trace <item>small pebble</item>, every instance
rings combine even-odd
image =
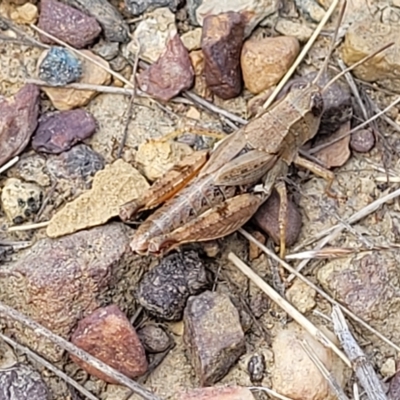
[[[287,300],[294,306],[303,314],[304,314],[310,311],[314,308],[316,304],[315,299],[316,295],[316,291],[300,279],[296,279],[291,287],[287,290],[286,295]]]
[[[241,14],[233,12],[229,12],[217,15],[209,15],[204,19],[201,44],[204,57],[204,73],[207,86],[212,92],[223,99],[228,99],[233,98],[239,95],[242,89],[242,76],[240,64],[240,57],[244,36],[245,21]]]
[[[375,144],[375,137],[373,133],[370,129],[362,129],[364,130],[359,130],[351,134],[350,144],[350,148],[354,151],[361,153],[366,153],[372,150]]]
[[[162,7],[168,7],[172,12],[176,12],[178,7],[182,2],[182,0],[125,0],[125,4],[128,10],[133,16],[137,16],[142,14],[146,11],[151,11],[157,8]]]
[[[181,36],[181,39],[184,45],[187,49],[189,51],[197,50],[201,48],[201,43],[202,29],[200,28],[196,28],[196,29],[188,31]]]
[[[148,365],[144,349],[136,332],[125,315],[119,309],[116,305],[110,305],[98,309],[88,316],[78,322],[78,325],[71,337],[71,342],[77,346],[120,372],[130,378],[134,378],[142,375],[147,372]],[[71,355],[71,359],[83,369],[92,375],[109,383],[119,384],[113,378],[96,369],[90,365]]]
[[[158,318],[170,321],[179,320],[181,319],[187,300],[190,296],[198,293],[205,289],[209,284],[207,274],[203,264],[197,253],[193,251],[187,251],[180,253],[174,253],[162,259],[159,264],[150,271],[144,275],[138,286],[136,294],[138,301],[145,309]]]
[[[52,47],[46,54],[40,63],[38,75],[40,79],[53,86],[63,86],[79,79],[82,74],[82,66],[80,60],[67,49],[59,47]]]
[[[38,10],[37,8],[34,4],[28,3],[16,8],[16,10],[12,12],[10,16],[12,20],[16,23],[21,24],[25,24],[27,25],[36,23],[38,16]]]
[[[138,335],[146,351],[150,353],[160,353],[166,351],[171,346],[172,342],[171,338],[165,331],[162,327],[154,324],[148,324],[142,328],[138,331]]]
[[[137,78],[139,86],[143,91],[160,100],[166,102],[181,92],[188,89],[193,85],[194,79],[194,72],[187,49],[184,46],[178,34],[176,34],[168,41],[166,50],[155,63],[145,70],[140,73]]]
[[[89,16],[74,8],[55,0],[41,0],[40,7],[40,15],[38,27],[46,32],[63,41],[75,48],[81,49],[93,43],[93,42],[101,32],[101,27],[98,23],[95,18]],[[41,41],[47,44],[54,44],[54,41],[44,35],[39,34]]]
[[[255,400],[255,399],[252,393],[249,389],[245,387],[233,386],[218,386],[214,387],[211,387],[194,389],[187,391],[186,390],[178,393],[177,396],[177,400]]]
[[[15,178],[9,178],[5,183],[1,193],[1,199],[2,207],[9,221],[17,225],[31,219],[39,211],[43,198],[43,191],[38,185],[31,183],[27,183]]]
[[[316,0],[295,0],[296,6],[301,10],[305,17],[312,21],[313,22],[317,22],[317,23],[321,21],[325,14],[325,10],[318,4]]]
[[[259,383],[262,381],[265,371],[266,366],[265,362],[265,358],[263,354],[254,354],[249,360],[247,368],[249,373],[250,379],[253,383]]]
[[[121,55],[120,55],[109,61],[111,69],[117,72],[120,72],[125,69],[127,65],[129,65],[127,60]]]
[[[272,238],[276,245],[280,244],[279,214],[280,202],[279,194],[274,190],[271,195],[263,205],[258,210],[254,217],[256,224],[266,233]],[[301,230],[302,222],[301,215],[297,207],[289,197],[288,199],[286,235],[286,246],[291,246],[296,242]]]
[[[92,49],[93,53],[99,56],[108,61],[112,60],[114,58],[118,55],[119,51],[119,43],[117,42],[109,42],[101,41],[95,45]]]
[[[244,82],[247,89],[254,94],[258,94],[276,84],[284,75],[293,63],[297,56],[300,50],[300,46],[298,40],[294,37],[273,37],[275,38],[251,39],[244,43],[241,55],[241,64]]]
[[[215,292],[207,291],[197,296],[193,296],[189,298],[184,314],[184,321],[185,327],[184,340],[190,356],[190,360],[198,378],[201,386],[209,386],[217,382],[225,376],[233,365],[246,350],[245,337],[240,321],[238,312],[227,295]]]
[[[391,358],[387,358],[381,367],[380,370],[381,375],[385,378],[389,378],[395,375],[396,371],[396,363],[394,358],[390,357]]]
[[[285,19],[278,19],[278,20],[275,26],[275,30],[279,33],[284,36],[291,36],[297,38],[299,42],[303,43],[309,40],[313,33],[313,29],[306,24],[296,21]]]
[[[96,122],[92,116],[83,109],[74,109],[76,110],[65,111],[44,115],[39,121],[39,125],[32,140],[32,146],[35,151],[56,154],[69,150],[73,145],[92,136],[96,128]]]
[[[47,400],[51,397],[48,389],[38,372],[23,364],[17,364],[10,368],[2,369],[0,371],[0,400]]]

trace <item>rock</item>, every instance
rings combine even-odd
[[[188,0],[187,4],[191,21],[195,25],[203,26],[205,18],[210,15],[216,15],[230,11],[243,14],[242,15],[246,18],[245,37],[249,36],[258,23],[268,16],[273,14],[278,11],[280,2],[276,0],[222,0],[218,1],[210,0]]]
[[[38,372],[23,364],[17,364],[10,368],[0,370],[0,399],[5,400],[28,400],[32,399],[39,400],[50,400],[50,394],[47,387]]]
[[[136,162],[140,171],[145,175],[148,180],[154,181],[161,177],[167,171],[173,167],[181,161],[187,156],[193,153],[193,150],[186,144],[174,141],[164,141],[150,140],[140,145],[136,154]]]
[[[117,9],[107,0],[65,0],[66,3],[93,17],[99,22],[103,30],[104,35],[106,39],[111,42],[115,42],[126,43],[129,39],[130,32],[129,31],[129,27],[124,20],[122,16]]]
[[[245,42],[242,49],[241,58],[241,64],[244,82],[247,89],[255,95],[275,85],[283,77],[295,60],[300,50],[300,46],[298,40],[293,37],[273,37],[275,38],[251,39]]]
[[[148,68],[140,73],[137,78],[140,89],[153,97],[166,102],[173,98],[182,91],[189,89],[193,85],[194,79],[194,71],[187,50],[184,46],[178,34],[176,34],[168,41],[166,51],[161,55],[159,59]]]
[[[23,181],[35,183],[43,187],[50,186],[51,182],[50,177],[46,168],[46,159],[40,155],[33,153],[32,154],[26,155],[21,159],[17,163],[13,168],[8,174],[11,177],[15,177]]]
[[[133,34],[133,40],[128,44],[127,49],[130,53],[136,54],[139,44],[141,58],[150,63],[156,62],[165,50],[168,39],[178,32],[175,25],[175,15],[167,8],[159,8],[148,14],[147,18],[141,21],[140,21]]]
[[[21,88],[13,98],[7,100],[0,96],[0,166],[4,165],[9,160],[18,155],[25,149],[29,142],[32,134],[36,130],[39,111],[39,99],[40,93],[36,85],[28,84]]]
[[[380,368],[380,373],[384,379],[389,378],[395,375],[396,371],[396,363],[394,358],[392,356],[391,358],[387,358]]]
[[[373,132],[369,129],[363,129],[355,132],[351,134],[350,143],[350,148],[354,151],[361,153],[366,153],[372,150],[375,144],[375,137]]]
[[[254,354],[249,360],[247,367],[251,382],[253,382],[260,383],[262,380],[266,369],[265,358],[263,354]]]
[[[136,332],[125,315],[116,305],[109,305],[98,309],[83,319],[79,321],[78,325],[71,337],[71,342],[77,346],[105,363],[130,378],[134,378],[142,375],[147,371],[148,365],[144,349]],[[110,383],[119,384],[114,379],[72,355],[71,359],[83,369],[92,375],[106,382]]]
[[[182,0],[125,0],[125,4],[128,10],[132,15],[136,16],[142,14],[146,11],[150,11],[160,7],[168,7],[172,12],[176,12],[178,7],[182,2]]]
[[[146,325],[138,331],[138,335],[146,351],[153,353],[160,353],[165,351],[172,346],[172,340],[170,336],[166,333],[164,329],[160,326],[151,323]]]
[[[123,256],[128,253],[128,240],[122,224],[113,223],[104,226],[81,232],[56,240],[46,238],[38,241],[30,248],[21,253],[17,261],[2,265],[2,277],[0,281],[0,300],[31,318],[62,337],[68,339],[71,331],[80,318],[84,317],[99,307],[99,296],[106,291],[119,266],[123,263]],[[16,339],[53,362],[59,361],[63,353],[62,349],[47,340],[42,336],[13,321],[8,321],[8,329],[15,335]]]
[[[51,47],[50,50],[44,52],[38,64],[38,76],[40,79],[53,86],[63,86],[67,84],[78,80],[82,74],[82,68],[80,60],[75,55],[65,48],[57,47]]]
[[[242,87],[242,81],[240,65],[240,56],[244,35],[244,19],[240,14],[232,12],[228,12],[223,14],[207,16],[204,20],[201,44],[204,57],[204,71],[206,83],[209,89],[215,94],[223,99],[227,99],[235,97],[240,94]]]
[[[330,350],[325,347],[295,323],[294,322],[287,324],[286,329],[280,330],[273,341],[272,348],[274,355],[274,367],[272,371],[272,383],[273,389],[282,395],[297,400],[335,400],[336,396],[330,387],[327,381],[319,371],[313,362],[308,356],[301,345],[301,341],[305,340],[315,352],[317,357],[324,365],[337,381],[339,385],[343,388],[345,383],[344,372],[344,363]]]
[[[187,345],[193,367],[199,380],[201,386],[209,386],[223,378],[240,356],[246,352],[244,332],[240,324],[239,314],[227,295],[214,292],[207,291],[197,296],[193,296],[189,298],[184,314],[184,321],[185,327],[184,340]]]
[[[82,90],[67,88],[43,87],[43,90],[50,99],[54,107],[58,110],[68,110],[85,106],[97,95],[97,92],[89,90]],[[111,81],[111,75],[96,65],[82,58],[82,75],[78,82],[83,83],[97,85],[108,85]],[[106,61],[87,50],[81,50],[84,54],[107,67],[109,66]]]
[[[1,193],[1,198],[2,208],[6,215],[9,221],[16,225],[28,220],[38,212],[42,203],[43,195],[43,191],[38,185],[31,183],[25,183],[15,178],[11,178],[6,181]]]
[[[42,0],[40,16],[38,25],[41,29],[50,34],[72,46],[79,49],[84,48],[91,44],[98,37],[101,32],[101,27],[98,23],[95,18],[89,16],[74,8],[55,0]],[[53,44],[56,43],[44,35],[39,34],[41,41],[47,44]]]
[[[83,144],[80,144],[56,157],[50,157],[47,161],[47,168],[54,179],[79,180],[87,181],[91,177],[95,175],[99,171],[103,169],[105,165],[105,161],[101,155],[95,152],[89,147]]]
[[[329,261],[317,271],[317,279],[326,291],[332,295],[338,301],[378,331],[385,332],[385,336],[392,340],[396,341],[400,339],[398,318],[400,317],[400,294],[398,279],[398,266],[400,258],[400,253],[396,250],[388,252],[373,252],[352,257],[348,257]],[[391,285],[386,284],[391,281]]]
[[[234,386],[229,387],[227,386],[219,386],[217,387],[211,387],[194,389],[187,391],[179,392],[177,395],[177,400],[253,400],[255,399],[251,392],[248,388],[244,387]]]
[[[276,245],[280,245],[279,215],[280,199],[278,194],[275,189],[271,195],[263,205],[258,210],[254,217],[256,224],[266,233],[272,238]],[[289,197],[288,199],[287,216],[286,239],[286,246],[291,246],[296,242],[301,230],[302,222],[302,217],[297,207]]]
[[[356,77],[367,82],[376,82],[381,86],[394,91],[400,91],[400,39],[397,29],[398,24],[384,24],[370,18],[365,18],[351,25],[347,31],[341,53],[343,60],[347,65],[351,65],[366,56],[381,48],[383,44],[394,42],[394,45],[362,65],[354,69],[353,72]]]
[[[325,14],[325,10],[314,0],[295,0],[296,5],[301,11],[304,15],[307,18],[313,22],[320,22],[324,16]]]
[[[138,286],[136,293],[138,302],[149,312],[159,318],[170,321],[182,319],[182,314],[189,296],[200,293],[209,284],[205,268],[197,253],[193,251],[187,251],[182,253],[175,253],[163,258],[159,264],[150,271],[144,275]]]
[[[400,364],[398,361],[397,363],[397,371],[396,373],[390,381],[389,392],[389,396],[390,400],[395,400],[399,398],[400,398]]]
[[[291,287],[287,290],[286,295],[287,300],[299,311],[303,314],[305,314],[310,311],[314,308],[316,304],[315,299],[316,295],[316,291],[308,285],[299,279],[296,279]]]
[[[96,126],[96,122],[92,116],[83,109],[78,109],[74,110],[66,111],[44,115],[39,121],[39,125],[32,140],[32,146],[35,151],[56,154],[69,150],[73,145],[83,140],[88,138],[95,132]]]
[[[149,186],[144,177],[132,166],[121,159],[117,159],[114,163],[106,166],[104,170],[97,172],[93,180],[92,189],[83,194],[76,199],[69,203],[52,217],[48,226],[46,232],[49,237],[57,237],[95,226],[103,224],[113,217],[118,216],[120,207],[127,202],[137,199]]]
[[[16,8],[15,11],[11,12],[10,18],[16,23],[19,24],[25,24],[27,25],[36,23],[38,16],[38,10],[37,8],[34,4],[28,3]]]
[[[118,55],[117,57],[110,61],[110,66],[114,71],[119,72],[123,71],[128,65],[128,61],[122,55]]]
[[[309,40],[313,33],[313,29],[312,29],[307,25],[298,21],[294,21],[281,18],[275,23],[275,30],[279,33],[284,36],[291,36],[297,38],[299,42],[303,43]]]
[[[118,42],[111,42],[101,41],[95,45],[92,49],[93,53],[94,53],[99,56],[108,61],[112,60],[113,59],[118,56],[119,52],[119,46]]]
[[[189,31],[183,34],[182,33],[181,39],[184,45],[187,49],[188,51],[199,50],[201,47],[201,42],[202,30],[201,28],[197,28]]]
[[[211,90],[207,86],[204,74],[204,56],[203,51],[199,50],[197,51],[193,51],[189,54],[195,73],[195,84],[193,90],[198,94],[209,101],[213,101],[213,96]]]

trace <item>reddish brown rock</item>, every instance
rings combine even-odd
[[[76,110],[64,111],[45,116],[39,120],[39,125],[32,140],[32,146],[36,151],[41,152],[56,154],[69,150],[72,146],[78,142],[90,137],[96,131],[96,122],[92,116],[83,109],[74,109]]]
[[[244,387],[234,386],[228,387],[224,386],[215,387],[201,388],[182,392],[177,394],[177,400],[254,400],[254,397],[249,389]]]
[[[69,338],[71,331],[79,319],[89,314],[100,306],[101,299],[119,268],[125,267],[127,262],[125,255],[129,254],[128,240],[122,224],[113,223],[67,236],[57,239],[43,239],[38,241],[30,248],[20,254],[17,261],[6,263],[1,266],[0,292],[0,300],[31,318],[64,338]],[[54,363],[59,361],[63,353],[62,349],[47,340],[41,335],[35,333],[25,327],[11,321],[7,326],[18,340]]]
[[[194,79],[194,72],[189,55],[178,34],[175,34],[168,42],[166,50],[155,63],[145,70],[140,73],[138,77],[138,82],[141,90],[162,101],[168,101],[182,91],[188,89],[193,85]]]
[[[39,28],[74,47],[79,49],[87,46],[93,42],[101,32],[101,28],[95,18],[89,16],[74,8],[55,0],[41,0],[40,15],[38,24]],[[54,44],[54,41],[44,35],[39,34],[42,42],[49,44]]]
[[[279,215],[280,201],[279,194],[274,190],[268,199],[258,210],[254,217],[255,221],[260,228],[272,238],[276,245],[280,245]],[[301,230],[302,222],[301,215],[297,207],[292,200],[288,198],[287,218],[286,237],[286,245],[291,246],[296,242]]]
[[[79,322],[77,328],[72,335],[71,340],[75,345],[127,376],[131,378],[137,377],[144,374],[147,370],[148,366],[144,349],[136,332],[123,312],[122,313],[116,305],[111,305],[106,307],[100,308]],[[72,355],[71,359],[90,374],[95,376],[107,382],[118,384],[112,378]]]
[[[204,72],[207,85],[212,92],[223,99],[227,99],[235,97],[239,95],[242,89],[242,77],[240,65],[240,57],[244,36],[245,23],[241,14],[233,12],[229,12],[216,15],[210,15],[205,18],[203,23],[202,42],[201,40],[205,63]]]
[[[362,153],[366,153],[368,152],[374,147],[375,143],[375,137],[373,133],[370,129],[364,129],[355,132],[351,134],[350,145],[351,149],[357,152]]]
[[[7,99],[0,97],[0,166],[22,152],[28,144],[32,134],[37,127],[37,123],[39,111],[39,90],[36,85],[28,84],[19,90],[13,99]]]
[[[245,351],[245,337],[240,322],[238,310],[237,311],[227,295],[214,292],[206,291],[200,295],[189,298],[184,314],[184,324],[185,328],[184,339],[189,351],[191,362],[199,379],[202,386],[210,386],[224,377],[232,366]]]

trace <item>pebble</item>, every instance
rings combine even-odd
[[[93,53],[99,56],[108,61],[109,61],[115,58],[119,53],[119,46],[118,42],[113,42],[99,41],[92,49]]]
[[[255,355],[251,356],[248,362],[247,369],[252,383],[259,383],[262,381],[265,371],[266,367],[265,358],[263,354],[253,354]]]
[[[244,35],[248,37],[254,29],[262,20],[278,11],[280,4],[279,0],[221,0],[217,1],[213,0],[188,0],[187,5],[191,22],[195,25],[203,26],[205,18],[210,15],[216,15],[232,11],[232,12],[241,13],[246,19]]]
[[[109,62],[111,69],[117,72],[121,72],[122,71],[129,65],[127,60],[122,55],[118,55],[117,57],[113,59]]]
[[[155,98],[167,102],[181,92],[188,89],[193,85],[194,79],[194,72],[189,55],[178,34],[174,34],[174,36],[168,41],[166,51],[161,55],[159,59],[148,68],[142,71],[137,78],[140,89]]]
[[[385,378],[389,378],[395,375],[396,371],[396,363],[394,358],[392,357],[388,358],[387,358],[380,368],[380,374]]]
[[[139,145],[135,160],[139,169],[148,180],[152,182],[160,178],[167,171],[176,165],[187,156],[193,153],[192,148],[186,144],[174,141],[164,141],[150,140]]]
[[[123,224],[114,223],[81,232],[55,240],[47,238],[39,240],[30,248],[21,253],[17,261],[2,265],[2,277],[0,281],[0,301],[18,310],[57,334],[64,338],[68,338],[79,319],[89,314],[99,307],[99,299],[107,289],[113,276],[113,272],[122,262],[122,258],[128,251],[128,239]],[[26,345],[52,362],[60,361],[63,353],[62,349],[47,340],[41,335],[11,322],[8,327],[17,340]]]
[[[31,84],[27,84],[20,89],[13,98],[6,99],[0,96],[0,121],[3,121],[0,125],[0,167],[8,161],[22,152],[28,144],[32,135],[36,128],[39,114],[39,109],[40,93],[38,87]]]
[[[9,171],[8,176],[15,177],[24,181],[35,183],[43,187],[50,186],[51,182],[50,177],[48,171],[46,167],[46,159],[42,156],[35,153],[30,153],[32,154],[27,154],[21,159],[18,162],[13,168],[13,169]]]
[[[105,164],[104,158],[99,154],[95,152],[89,147],[83,144],[76,145],[70,150],[65,152],[58,156],[48,158],[46,165],[49,172],[55,180],[63,179],[70,180],[81,180],[86,181],[91,177],[104,168]]]
[[[92,189],[84,193],[73,201],[68,203],[61,209],[54,214],[49,223],[46,232],[49,237],[57,237],[72,233],[84,229],[103,224],[110,219],[119,215],[119,210],[122,205],[138,198],[149,186],[146,180],[135,168],[121,159],[117,159],[116,161],[108,165],[102,170],[96,173],[93,180]]]
[[[38,76],[40,79],[53,86],[63,86],[69,83],[77,81],[82,76],[82,66],[80,60],[75,55],[65,48],[59,47],[51,47],[49,51],[45,51],[38,62]]]
[[[344,372],[344,364],[332,351],[324,346],[295,323],[292,322],[286,325],[286,328],[279,331],[273,340],[272,348],[274,355],[274,365],[271,376],[273,389],[282,395],[294,399],[333,400],[337,398],[335,393],[331,389],[326,379],[319,371],[313,362],[308,356],[301,345],[301,341],[306,341],[316,354],[317,357],[334,377],[339,385],[343,388],[345,383]]]
[[[40,4],[40,15],[38,27],[46,32],[63,41],[75,48],[81,49],[86,47],[94,42],[101,32],[101,27],[98,23],[95,18],[89,16],[74,8],[55,0],[42,0]],[[43,43],[50,44],[56,43],[46,36],[39,34],[40,39]]]
[[[53,105],[58,110],[68,110],[85,106],[98,94],[96,91],[88,90],[81,90],[69,88],[43,87],[42,90],[46,93]],[[111,75],[98,66],[85,59],[82,59],[82,75],[78,83],[83,83],[97,85],[108,85],[111,81]],[[87,50],[82,50],[82,53],[109,68],[109,65],[106,61]]]
[[[42,203],[43,196],[43,192],[40,186],[32,183],[27,183],[15,178],[7,179],[1,192],[1,198],[2,208],[6,215],[9,221],[16,225],[20,224],[25,221],[31,219],[39,210]]]
[[[291,287],[287,290],[286,295],[287,300],[294,306],[303,314],[304,314],[310,311],[315,307],[316,303],[315,299],[316,297],[316,291],[300,279],[296,279]]]
[[[27,25],[36,23],[38,16],[38,11],[37,7],[33,4],[29,3],[28,3],[16,8],[13,12],[12,10],[10,17],[15,23],[20,24],[25,24]]]
[[[233,386],[217,386],[215,387],[199,388],[181,392],[177,393],[177,400],[255,400],[255,399],[252,393],[249,389],[245,387]]]
[[[256,224],[266,233],[272,238],[276,245],[280,245],[279,215],[280,199],[278,194],[275,189],[264,204],[259,208],[254,217]],[[302,224],[302,218],[298,208],[292,200],[288,198],[286,235],[286,246],[291,246],[296,242],[301,230]]]
[[[107,41],[114,42],[124,43],[128,42],[130,35],[129,27],[116,7],[107,0],[65,0],[66,3],[93,17],[97,20],[103,29],[103,33]]]
[[[191,363],[202,386],[209,386],[217,382],[225,376],[233,365],[246,350],[245,337],[240,321],[238,312],[227,295],[215,292],[207,291],[197,296],[193,296],[189,298],[184,314],[184,321],[185,327],[184,340],[189,352]]]
[[[92,116],[83,109],[76,109],[74,110],[64,111],[48,114],[40,118],[38,127],[32,139],[32,146],[35,151],[54,154],[58,154],[70,149],[75,144],[92,136],[96,128],[96,122]]]
[[[199,50],[201,47],[201,42],[202,30],[201,28],[197,28],[189,31],[183,34],[182,33],[181,39],[184,45],[187,49],[188,51]]]
[[[295,2],[296,6],[300,9],[304,16],[313,22],[317,22],[317,23],[321,21],[325,14],[325,10],[314,0],[295,0]]]
[[[175,15],[167,8],[159,8],[148,14],[146,19],[140,21],[133,33],[133,40],[127,45],[127,51],[135,55],[140,45],[140,56],[146,61],[150,63],[155,63],[165,50],[168,39],[178,32],[175,25]]]
[[[398,34],[397,24],[384,24],[370,18],[364,18],[351,25],[347,31],[341,53],[343,60],[347,65],[351,65],[380,48],[384,45],[394,41],[394,45],[362,65],[354,69],[352,73],[359,79],[369,82],[376,82],[381,86],[393,91],[400,91],[400,38]]]
[[[144,275],[137,288],[136,295],[138,301],[142,307],[158,318],[170,321],[176,321],[181,319],[187,301],[190,296],[198,293],[205,289],[209,284],[207,274],[204,265],[196,252],[192,251],[186,251],[182,253],[174,253],[163,258],[158,265]]]
[[[294,37],[273,37],[275,38],[250,39],[244,43],[241,55],[241,65],[243,73],[244,84],[248,90],[254,94],[258,94],[276,84],[282,78],[293,63],[297,56],[300,50],[300,45],[298,40]]]
[[[148,366],[145,351],[135,330],[123,312],[115,305],[108,305],[110,306],[100,308],[78,322],[78,326],[74,331],[71,337],[71,342],[78,347],[82,349],[128,377],[133,378],[140,376],[147,372]],[[106,382],[110,383],[119,384],[113,378],[84,362],[71,354],[71,359],[83,369],[90,374]]]
[[[172,343],[172,339],[161,326],[160,326],[151,323],[146,325],[137,332],[140,339],[146,351],[150,353],[160,353],[165,351],[171,347]]]
[[[160,7],[168,7],[172,12],[176,12],[178,7],[182,4],[182,0],[125,0],[125,4],[128,10],[133,16],[137,16],[142,14],[147,11],[150,11]]]
[[[281,18],[275,23],[275,30],[279,33],[284,36],[291,36],[297,38],[299,42],[303,43],[307,42],[313,33],[313,29],[312,29],[306,24],[296,21],[289,20]]]
[[[240,14],[232,12],[228,12],[217,15],[209,15],[204,20],[201,44],[204,57],[204,72],[206,84],[211,91],[222,99],[228,99],[233,98],[239,95],[242,89],[242,77],[240,65],[240,54],[242,47],[244,36],[244,19]]]
[[[369,129],[362,129],[351,134],[350,143],[350,148],[354,151],[361,153],[366,153],[372,150],[375,144],[375,136],[373,132]]]
[[[38,372],[21,363],[8,368],[0,370],[0,399],[5,400],[29,400],[33,399],[38,400],[48,400],[50,396],[49,390]]]

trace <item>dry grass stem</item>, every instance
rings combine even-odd
[[[45,221],[43,222],[36,223],[21,225],[13,226],[8,228],[7,231],[10,232],[24,231],[36,229],[40,229],[48,226],[50,222],[49,221]]]
[[[31,319],[12,308],[0,302],[0,315],[7,317],[19,322],[33,330],[37,333],[45,337],[64,350],[74,355],[90,365],[111,377],[122,385],[127,387],[146,400],[162,400],[161,398],[155,395],[134,381],[130,379],[118,371],[79,348]]]
[[[259,247],[263,252],[281,265],[289,272],[301,280],[316,291],[317,293],[332,304],[339,306],[343,312],[352,318],[352,319],[360,324],[369,331],[378,337],[383,341],[399,352],[400,351],[400,347],[398,346],[389,339],[365,322],[359,317],[343,306],[327,294],[320,288],[305,277],[298,271],[287,263],[278,257],[274,252],[270,250],[264,245],[256,239],[249,233],[242,228],[237,231],[240,233],[250,241]]]
[[[345,364],[351,367],[350,361],[341,350],[338,349],[332,341],[306,318],[293,306],[286,300],[282,297],[270,286],[262,279],[241,260],[233,253],[229,252],[228,259],[243,273],[266,294],[286,312],[313,337],[326,347],[330,349],[343,360]]]
[[[92,400],[100,400],[73,379],[57,368],[52,364],[43,358],[38,355],[27,347],[20,344],[16,342],[12,339],[0,333],[0,338],[10,345],[15,349],[25,354],[46,368],[51,371],[57,376],[72,386],[89,399]]]
[[[2,166],[0,168],[0,174],[1,174],[10,168],[14,165],[19,161],[19,156],[16,156],[10,160]]]

